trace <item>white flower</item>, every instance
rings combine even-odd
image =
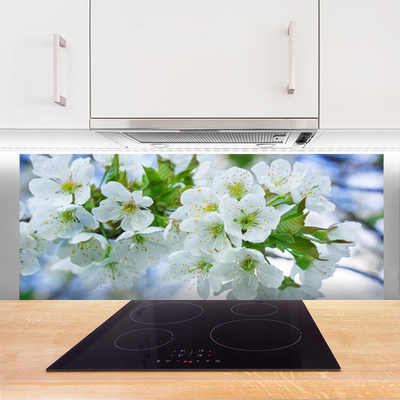
[[[46,200],[35,197],[31,196],[33,197],[29,197],[26,201],[28,213],[32,216],[36,211],[38,209],[45,205],[47,203]]]
[[[266,287],[261,284],[259,284],[259,286],[257,290],[257,295],[256,299],[259,300],[277,300],[280,292],[276,287]]]
[[[113,248],[108,257],[101,262],[97,263],[96,262],[85,268],[80,274],[80,278],[86,279],[86,286],[88,290],[92,290],[100,286],[106,287],[109,283],[115,290],[125,290],[131,288],[134,282],[134,277],[140,276],[140,271],[138,271],[133,262],[126,258],[127,251],[127,247],[121,247],[117,248]]]
[[[73,161],[70,167],[65,162],[65,158],[54,157],[47,160],[40,167],[40,173],[42,177],[31,180],[29,184],[29,189],[34,196],[44,199],[49,199],[50,204],[59,206],[71,204],[72,203],[80,205],[85,203],[90,197],[90,181],[94,174],[94,166],[90,164],[90,158],[79,158]]]
[[[299,279],[303,284],[317,289],[321,288],[322,284],[322,280],[326,279],[332,276],[336,270],[336,265],[339,261],[341,257],[335,254],[330,254],[328,251],[327,246],[323,245],[319,247],[320,253],[320,260],[314,260],[312,264],[305,270],[300,268],[295,265],[292,271],[297,271],[299,274]],[[321,247],[324,251],[320,251]]]
[[[210,275],[210,271],[216,263],[215,259],[209,254],[203,252],[199,255],[195,256],[189,252],[185,251],[179,251],[169,255],[169,261],[171,265],[169,270],[175,280],[193,281],[197,288],[197,292],[201,298],[206,299],[210,293],[210,287],[215,291],[219,291],[221,287],[220,281],[215,279]]]
[[[251,193],[262,196],[266,195],[260,185],[253,185],[253,178],[252,174],[248,171],[244,169],[236,167],[232,167],[223,174],[216,176],[213,183],[213,190],[220,198],[229,197],[233,198],[239,201],[247,195]]]
[[[101,222],[113,221],[116,222],[121,220],[121,228],[126,231],[142,230],[148,227],[155,218],[147,208],[153,204],[153,200],[149,197],[142,195],[142,191],[129,192],[123,185],[117,182],[108,182],[102,189],[102,193],[108,198],[100,202],[100,206],[93,209],[92,211],[97,220]]]
[[[21,219],[23,216],[25,212],[25,207],[24,202],[23,204],[20,200],[19,218]]]
[[[258,243],[264,242],[270,234],[272,229],[276,228],[280,219],[280,213],[272,207],[266,206],[264,197],[252,194],[249,194],[238,202],[234,199],[227,199],[220,202],[220,208],[225,224],[225,229],[227,233],[247,241]]]
[[[306,207],[308,210],[315,211],[321,214],[333,211],[335,209],[335,205],[327,200],[324,196],[331,191],[331,182],[329,176],[316,176],[312,174],[311,169],[305,167],[302,163],[296,162],[293,167],[293,172],[290,178],[291,194],[294,202],[299,203],[306,196]]]
[[[51,241],[39,237],[33,226],[32,222],[20,222],[20,249],[23,250],[29,251],[29,253],[35,255],[35,256],[52,255],[55,249],[55,244]]]
[[[335,224],[328,229],[327,235],[330,240],[345,240],[351,242],[355,242],[357,239],[357,230],[361,228],[362,225],[360,223],[351,221],[346,221],[342,223]]]
[[[271,193],[278,194],[282,194],[286,193],[290,191],[290,185],[289,178],[291,171],[291,164],[287,161],[283,159],[279,159],[272,162],[270,166],[269,166],[263,161],[255,165],[251,168],[257,179],[260,184],[265,186]]]
[[[232,244],[239,248],[242,244],[242,240],[236,236],[227,234],[224,222],[220,214],[214,212],[206,214],[204,218],[190,218],[183,221],[180,225],[180,229],[189,233],[184,242],[184,249],[189,251],[198,256],[202,251],[215,255],[222,254],[228,249],[232,248]]]
[[[211,269],[211,275],[222,282],[227,281],[232,281],[232,292],[235,297],[240,300],[248,300],[255,299],[257,295],[257,291],[260,283],[264,286],[269,287],[277,287],[282,283],[283,273],[274,266],[267,263],[262,253],[256,250],[244,248],[238,249],[229,249],[224,255],[223,260],[220,260],[220,264]]]
[[[32,250],[37,246],[37,243],[35,239],[31,234],[32,233],[31,228],[31,226],[26,222],[20,222],[20,249],[31,251]]]
[[[43,155],[34,155],[34,154],[29,157],[32,163],[33,167],[33,173],[40,177],[52,178],[56,178],[59,174],[59,169],[60,168],[64,169],[68,169],[68,166],[72,158],[72,154],[56,154],[51,156],[51,157]],[[47,162],[52,159],[57,159],[56,164],[60,167],[55,169],[52,165],[53,164],[47,165]]]
[[[34,230],[31,223],[24,222],[20,222],[20,273],[24,276],[31,275],[42,269],[37,258],[46,255],[52,255],[55,247],[55,244],[51,241],[39,238]]]
[[[142,156],[139,154],[119,154],[118,157],[119,163],[119,167],[121,171],[130,171],[138,169],[141,166],[137,164],[137,160]],[[114,154],[93,154],[94,160],[101,164],[103,167],[111,165],[113,160]]]
[[[325,296],[315,288],[311,286],[303,285],[298,285],[298,287],[286,287],[285,289],[281,290],[274,288],[266,288],[260,284],[257,294],[257,300],[308,300],[317,299]]]
[[[167,159],[171,161],[176,166],[175,170],[175,174],[185,170],[193,157],[193,154],[164,154],[162,155],[163,159]]]
[[[217,175],[221,174],[221,170],[211,167],[211,161],[207,161],[200,163],[199,167],[194,170],[193,179],[195,186],[200,187],[208,187],[212,188],[214,179]]]
[[[52,271],[56,271],[69,272],[76,275],[80,275],[82,273],[85,268],[72,263],[70,258],[66,258],[64,259],[59,259],[53,263],[50,267],[51,272]]]
[[[59,238],[70,238],[81,232],[86,227],[90,229],[97,229],[99,225],[92,215],[81,206],[73,205],[59,207],[55,207],[46,204],[36,210],[30,222],[37,233],[41,237],[48,240],[55,240]]]
[[[115,247],[116,249],[126,247],[127,251],[126,257],[134,263],[138,270],[143,270],[155,267],[159,262],[161,257],[167,253],[168,249],[163,236],[163,232],[162,228],[156,227],[149,227],[140,232],[136,232],[128,231],[121,234],[117,239]]]
[[[186,209],[189,216],[195,218],[199,218],[204,217],[207,213],[214,212],[218,212],[219,199],[211,189],[206,187],[199,187],[186,190],[182,195],[180,200],[182,204]]]
[[[39,271],[41,269],[41,265],[39,263],[38,258],[31,255],[29,254],[23,253],[21,254],[20,255],[20,274],[24,276],[27,276],[32,275]]]
[[[69,257],[71,262],[82,267],[86,267],[94,262],[99,262],[103,260],[107,246],[107,240],[101,235],[95,233],[83,232],[74,236],[68,240],[63,240],[58,244],[57,251],[58,257],[62,259]]]
[[[25,276],[34,274],[41,269],[39,262],[37,257],[31,254],[34,250],[37,244],[36,240],[31,236],[30,231],[29,224],[26,222],[20,222],[20,271],[21,275]]]
[[[187,215],[187,211],[186,207],[180,207],[170,215],[168,224],[163,233],[164,239],[167,244],[172,251],[177,251],[183,248],[185,238],[187,237],[187,232],[184,232],[179,228],[180,224]]]
[[[328,251],[341,257],[350,257],[350,247],[355,246],[355,242],[357,239],[357,230],[361,228],[362,225],[360,223],[351,221],[346,221],[343,223],[335,224],[329,228],[327,232],[327,236],[329,240],[344,240],[350,243],[332,243],[327,245]]]
[[[300,287],[287,287],[281,291],[278,295],[277,300],[311,300],[325,297],[318,289],[311,286],[305,285],[298,286]]]

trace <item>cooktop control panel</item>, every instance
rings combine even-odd
[[[211,350],[205,350],[201,349],[195,350],[188,350],[183,349],[179,350],[172,350],[171,354],[165,359],[157,359],[156,362],[158,364],[187,364],[202,364],[204,367],[213,365],[216,366],[220,365],[221,360],[213,354]]]
[[[47,371],[188,370],[341,370],[324,339],[302,301],[257,301],[205,300],[203,301],[131,301],[48,368]]]

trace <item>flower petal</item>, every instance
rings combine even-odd
[[[95,263],[90,266],[84,269],[82,273],[80,274],[80,278],[86,279],[86,288],[90,291],[95,289],[100,286],[106,285],[110,277],[110,273],[109,270],[103,267],[102,263]]]
[[[131,194],[123,185],[118,182],[108,182],[107,184],[103,186],[102,191],[104,195],[112,200],[117,201],[125,202],[130,200],[132,196],[131,195]]]
[[[277,288],[281,285],[283,278],[283,272],[278,269],[275,266],[267,264],[264,260],[264,264],[260,266],[259,271],[260,281],[263,286],[268,287],[273,287]]]
[[[29,183],[29,189],[34,196],[37,197],[45,199],[49,198],[52,195],[59,191],[59,183],[56,182],[47,178],[34,178],[36,179],[32,179]],[[71,199],[72,201],[72,197],[71,195]]]
[[[93,208],[92,212],[95,218],[100,222],[106,222],[116,220],[118,220],[120,216],[124,206],[119,205],[111,200],[107,199],[102,201],[101,200],[99,207]]]
[[[149,207],[153,204],[153,200],[150,197],[141,195],[144,192],[140,191],[135,191],[131,193],[131,195],[133,199],[136,204],[142,207]]]
[[[20,257],[20,274],[24,276],[28,276],[34,274],[41,269],[41,267],[37,258],[31,255],[27,254],[21,254]]]
[[[258,283],[257,279],[253,278],[250,273],[243,273],[235,276],[232,283],[232,291],[235,297],[240,300],[251,300],[256,298],[257,294]]]
[[[89,185],[90,180],[92,179],[95,172],[95,168],[90,162],[90,158],[78,158],[73,161],[70,167],[70,171],[72,172],[73,176],[73,181],[85,185]]]
[[[76,215],[84,226],[94,230],[98,228],[99,224],[91,213],[90,213],[82,207],[78,207],[76,210]]]
[[[128,231],[141,231],[147,228],[151,224],[154,219],[154,215],[150,211],[146,210],[142,210],[138,209],[134,214],[126,214],[123,218],[121,222],[121,229]]]
[[[269,172],[269,167],[266,163],[265,161],[262,161],[252,167],[251,170],[255,175],[257,179],[260,184],[265,184],[268,178]]]

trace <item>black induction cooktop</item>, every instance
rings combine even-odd
[[[338,371],[340,367],[302,301],[254,301],[204,300],[202,301],[131,301],[49,367],[46,371],[93,371],[228,370],[320,370]]]

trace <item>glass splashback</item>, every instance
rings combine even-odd
[[[147,154],[21,154],[20,159],[20,299],[179,299],[206,300],[371,299],[383,299],[383,155],[375,154]]]

